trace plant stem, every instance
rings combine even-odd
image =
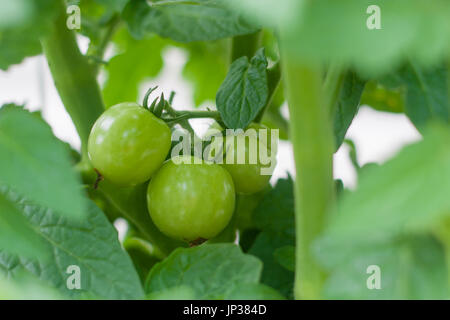
[[[105,51],[119,25],[121,21],[120,16],[117,14],[111,18],[107,25],[105,31],[104,29],[101,35],[100,40],[96,45],[93,41],[88,49],[87,56],[93,56],[99,61],[103,60]],[[100,64],[96,63],[95,66],[96,72],[97,74]]]
[[[65,108],[73,121],[81,140],[81,147],[83,156],[87,155],[87,143],[89,134],[92,126],[104,109],[101,93],[96,78],[96,73],[93,67],[81,53],[76,42],[75,34],[66,27],[66,16],[63,2],[59,1],[60,10],[59,15],[53,23],[52,29],[46,37],[41,42],[46,57],[57,89]]]
[[[194,141],[196,134],[193,128],[190,124],[187,118],[186,120],[181,120],[179,123],[179,125],[185,129],[190,133],[192,141]],[[171,100],[173,100],[174,94],[174,92],[172,92],[170,98],[169,97],[169,102],[166,106],[165,108],[170,116],[175,117],[177,117],[177,112],[171,105]]]
[[[270,122],[274,124],[274,126],[287,133],[289,129],[288,121],[282,115],[279,110],[276,110],[268,108],[267,112],[265,112],[264,117],[266,119]]]
[[[445,252],[445,256],[447,269],[447,274],[448,288],[450,288],[450,242],[447,242],[444,247]],[[450,299],[450,291],[448,294]]]
[[[153,2],[155,1],[150,1],[149,4],[152,7],[160,7],[170,5],[175,5],[179,4],[186,5],[198,5],[198,2],[194,1],[182,0],[161,0],[163,1]]]
[[[448,92],[447,90],[448,98],[447,96],[448,100],[448,106],[450,109],[450,56],[447,60],[447,80]]]
[[[449,291],[450,289],[450,218],[446,218],[441,221],[439,221],[439,224],[435,227],[433,231],[435,236],[438,238],[441,243],[443,247],[446,261],[447,271],[448,283]],[[450,296],[450,291],[449,294]]]
[[[328,106],[329,111],[331,116],[334,116],[341,88],[343,83],[344,77],[343,69],[341,63],[332,63],[329,68],[327,73],[323,87],[323,91],[326,96],[327,100],[325,105]]]
[[[159,249],[161,253],[165,256],[169,255],[175,248],[185,246],[183,242],[174,240],[169,238],[160,232],[154,224],[150,217],[148,212],[146,198],[147,188],[146,184],[128,188],[118,188],[107,181],[102,181],[99,185],[99,191],[118,212],[135,226],[150,243]]]
[[[261,41],[262,35],[261,31],[257,31],[257,32],[250,34],[239,36],[233,37],[232,42],[231,58],[230,61],[232,62],[241,57],[246,55],[250,60],[261,46]]]
[[[175,111],[175,117],[171,118],[162,118],[164,121],[169,122],[178,122],[189,119],[200,118],[212,118],[216,120],[220,120],[220,113],[217,111]]]
[[[290,115],[290,135],[293,144],[296,170],[295,191],[296,250],[296,261],[294,295],[296,299],[316,299],[320,297],[324,274],[314,260],[311,251],[311,245],[323,228],[325,215],[333,200],[333,186],[332,165],[333,143],[329,113],[322,98],[321,70],[318,66],[310,64],[303,64],[290,55],[283,53],[283,72],[286,89]]]
[[[260,123],[267,109],[270,105],[272,101],[276,91],[279,85],[281,77],[281,71],[280,64],[281,63],[277,62],[272,67],[267,70],[268,88],[268,98],[266,104],[256,117],[254,121],[255,122]]]
[[[114,210],[109,212],[105,209],[105,214],[112,220],[116,219],[116,215],[124,218],[135,226],[137,230],[141,233],[143,238],[159,249],[166,257],[174,249],[181,246],[187,246],[183,242],[171,239],[160,232],[154,224],[148,213],[146,195],[148,186],[144,184],[132,187],[119,187],[106,180],[100,182],[97,189],[93,189],[92,187],[96,178],[96,175],[90,163],[85,160],[81,160],[75,167],[80,174],[84,183],[88,188],[89,193],[99,196],[111,206]],[[112,212],[117,213],[112,216],[110,215]]]
[[[47,37],[42,40],[42,46],[46,55],[55,84],[65,108],[73,121],[81,139],[83,159],[77,166],[85,182],[92,185],[94,171],[87,159],[87,143],[91,127],[104,109],[101,93],[96,78],[96,68],[88,62],[88,58],[82,55],[77,45],[74,33],[67,29],[65,22],[66,17],[63,2],[59,2],[60,12],[53,24],[53,28]],[[145,235],[146,239],[159,248],[166,254],[181,244],[172,240],[162,234],[154,225],[149,216],[146,207],[145,192],[145,186],[139,186],[135,188],[119,188],[103,180],[98,190],[109,203],[124,217],[134,224]]]

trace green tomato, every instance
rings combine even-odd
[[[166,123],[141,106],[135,103],[121,103],[110,108],[101,115],[92,128],[88,143],[88,152],[92,165],[107,179],[118,185],[135,185],[147,181],[163,163],[169,151],[171,143],[171,132]]]
[[[255,129],[257,133],[251,134],[239,133],[225,137],[223,143],[223,149],[225,153],[222,166],[230,173],[233,179],[235,187],[237,193],[244,194],[252,194],[263,190],[269,182],[271,177],[271,171],[268,175],[265,171],[270,167],[270,163],[264,163],[261,161],[260,152],[269,156],[271,155],[271,149],[267,147],[264,141],[260,144],[260,136],[259,129],[268,129],[264,126],[259,124],[251,124],[248,128]],[[220,149],[220,141],[213,136],[211,146],[210,159],[217,158],[215,152]],[[208,130],[206,135],[212,135],[223,129],[217,124],[213,124]],[[270,135],[267,140],[271,142]],[[267,130],[268,134],[270,134],[270,130]],[[234,141],[228,140],[234,138]]]
[[[166,162],[149,183],[147,194],[147,202],[149,213],[153,221],[160,231],[169,236],[178,239],[189,241],[212,238],[221,232],[228,224],[233,214],[235,203],[235,192],[232,179],[227,171],[217,164],[208,164],[197,158],[195,159],[202,164],[194,164],[194,157],[188,156],[178,156]],[[186,160],[192,164],[179,163]]]
[[[272,148],[271,129],[268,127],[262,124],[258,123],[251,123],[246,129],[247,135],[249,129],[254,129],[255,131],[255,135],[262,140],[269,150]],[[205,134],[205,137],[213,135],[224,130],[222,126],[218,123],[217,122],[213,122]],[[263,129],[267,130],[267,134],[266,136],[262,136],[262,132],[259,130],[265,130]],[[277,147],[277,144],[274,145]]]
[[[263,190],[267,185],[271,177],[271,174],[263,174],[263,168],[269,167],[269,165],[262,165],[257,148],[256,151],[249,147],[252,143],[258,144],[258,138],[251,136],[245,138],[245,142],[240,145],[236,142],[244,136],[237,134],[234,142],[234,146],[232,146],[226,141],[226,153],[224,161],[222,165],[230,174],[232,176],[235,186],[236,192],[242,194],[252,194]],[[262,144],[257,147],[265,149],[263,152],[268,152],[266,146]],[[257,153],[253,155],[256,161],[252,161],[250,156],[253,151]],[[245,156],[243,163],[238,161],[240,156]],[[233,159],[233,163],[231,163],[231,159]]]
[[[263,143],[266,145],[268,150],[271,150],[272,146],[271,131],[271,129],[264,125],[259,123],[251,123],[247,128],[246,130],[250,129],[254,129],[256,132],[257,137],[260,139],[262,139]],[[267,131],[267,135],[268,136],[264,137],[261,136],[262,132],[259,131],[262,129],[266,129]],[[278,142],[277,140],[276,143]]]

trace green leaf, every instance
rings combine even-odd
[[[123,14],[133,36],[139,39],[150,33],[155,33],[163,37],[168,37],[178,42],[209,41],[255,32],[257,28],[246,21],[238,14],[233,10],[223,5],[224,1],[199,0],[182,3],[172,3],[168,1],[157,3],[150,5],[144,0],[135,1],[131,1],[126,7]]]
[[[0,249],[8,251],[10,253],[17,253],[29,257],[33,257],[44,256],[44,251],[42,247],[42,243],[40,238],[36,236],[32,228],[28,222],[23,216],[20,210],[16,207],[14,203],[5,198],[3,194],[0,193]]]
[[[17,0],[15,1],[0,1],[0,28],[15,26],[17,26],[25,22],[28,17],[32,14],[33,7],[29,4],[27,0]]]
[[[216,93],[227,73],[228,63],[229,58],[228,41],[224,40],[213,42],[198,42],[190,43],[183,47],[188,50],[189,55],[188,60],[183,70],[183,76],[192,83],[194,92],[194,103],[197,106],[207,101],[214,101]]]
[[[402,68],[379,79],[369,81],[363,94],[362,103],[367,104],[378,110],[393,112],[405,112],[415,126],[420,130],[424,129],[427,123],[434,121],[440,121],[447,124],[450,123],[450,106],[448,96],[448,82],[447,69],[443,64],[430,68],[424,68],[415,63],[406,63]]]
[[[280,264],[275,254],[279,249],[288,246],[295,246],[294,208],[293,181],[290,179],[280,179],[272,190],[266,194],[253,214],[253,220],[257,228],[262,230],[257,236],[247,253],[255,255],[263,261],[264,265],[261,282],[274,288],[287,297],[292,297],[293,293],[294,272],[288,270]]]
[[[423,141],[404,148],[398,155],[384,164],[361,168],[357,191],[344,193],[335,211],[330,214],[328,224],[323,234],[312,247],[316,257],[322,266],[330,271],[325,287],[325,298],[354,299],[440,299],[448,297],[448,282],[441,280],[447,278],[443,248],[437,241],[426,235],[450,216],[450,201],[448,194],[450,187],[450,132],[448,127],[435,126],[428,129]],[[381,290],[367,288],[366,281],[370,275],[366,270],[372,264],[381,268]]]
[[[83,216],[86,202],[82,192],[79,178],[71,166],[70,156],[66,146],[54,137],[50,128],[46,123],[34,115],[22,109],[9,106],[0,110],[0,168],[0,184],[8,186],[39,204],[56,210],[60,214],[76,218]]]
[[[234,215],[235,215],[237,228],[241,231],[254,227],[255,223],[253,217],[253,213],[258,206],[261,201],[264,197],[271,189],[270,185],[266,186],[268,187],[261,191],[253,194],[247,195],[240,194],[236,196],[236,207]]]
[[[225,300],[286,300],[279,292],[272,288],[263,284],[257,284],[247,284],[239,285],[232,290],[225,298]]]
[[[1,1],[0,6],[0,48],[0,70],[6,70],[11,65],[20,63],[24,58],[42,53],[41,46],[39,40],[49,29],[49,24],[55,15],[56,0],[42,0],[38,2],[32,1],[16,0],[14,1]]]
[[[93,51],[97,50],[102,40],[102,36],[103,30],[108,24],[108,20],[110,20],[115,13],[115,11],[112,7],[108,7],[100,5],[96,0],[72,0],[67,2],[67,6],[74,5],[79,6],[81,14],[81,29],[75,30],[89,38],[89,47],[86,55],[95,55],[98,53]]]
[[[255,241],[259,234],[261,234],[261,231],[255,228],[248,228],[243,231],[240,231],[239,236],[239,244],[244,252],[248,252],[253,245]]]
[[[94,0],[101,5],[105,6],[116,11],[121,11],[129,1],[130,0]]]
[[[262,266],[261,262],[253,256],[243,254],[239,247],[233,244],[207,244],[192,248],[181,248],[177,249],[167,258],[162,262],[155,265],[149,274],[146,283],[146,292],[151,293],[181,286],[187,286],[193,289],[198,299],[222,299],[238,285],[257,283],[260,277]]]
[[[281,265],[276,259],[274,253],[280,248],[286,246],[294,246],[294,239],[290,239],[270,232],[261,232],[257,237],[254,242],[248,253],[257,257],[262,261],[264,266],[261,278],[261,283],[265,284],[275,289],[288,298],[292,298],[293,296],[294,272],[288,270]]]
[[[31,276],[26,276],[20,277],[14,281],[5,278],[0,276],[0,300],[62,300],[64,297],[56,290],[38,280]]]
[[[341,239],[351,239],[355,241],[362,239],[372,239],[377,240],[389,238],[405,232],[427,231],[442,218],[450,214],[450,199],[449,195],[450,185],[450,132],[447,127],[436,126],[430,129],[425,135],[423,141],[404,148],[397,156],[380,166],[375,166],[361,172],[357,190],[352,193],[343,194],[341,200],[331,218],[326,234],[333,237],[337,241]]]
[[[295,247],[293,246],[285,246],[277,249],[274,253],[275,260],[281,265],[285,268],[290,271],[294,271],[295,269]]]
[[[389,88],[385,86],[381,81],[372,80],[367,82],[361,98],[361,105],[368,105],[376,110],[389,112],[396,113],[403,113],[405,104],[405,91],[403,87],[395,88]]]
[[[65,296],[74,298],[89,297],[108,299],[135,299],[143,297],[143,291],[137,274],[133,267],[130,259],[122,249],[118,240],[116,231],[101,211],[90,201],[85,220],[74,222],[58,215],[51,210],[36,206],[13,193],[9,191],[7,198],[17,203],[22,210],[24,215],[32,226],[36,235],[45,243],[45,248],[50,257],[46,259],[30,259],[23,256],[0,252],[0,274],[4,274],[9,278],[14,278],[23,273],[31,273],[44,282],[56,288]],[[80,267],[81,290],[69,290],[66,285],[68,278],[72,273],[67,273],[67,268],[73,265]]]
[[[224,122],[228,128],[236,129],[239,128],[245,129],[255,118],[259,112],[265,105],[268,98],[267,67],[267,61],[264,54],[264,49],[261,47],[250,61],[245,56],[238,59],[233,62],[224,81],[217,92],[216,100],[216,104]]]
[[[343,63],[354,66],[360,71],[373,74],[381,74],[396,67],[409,58],[422,65],[430,65],[438,62],[449,52],[450,16],[450,2],[446,0],[433,0],[431,6],[428,0],[332,0],[310,1],[280,0],[249,0],[245,1],[235,0],[226,2],[232,7],[240,7],[249,16],[266,26],[275,26],[284,32],[284,49],[305,60],[327,62],[337,59]],[[372,15],[365,13],[370,5],[378,5],[381,12],[381,29],[369,30],[366,25],[367,20]]]
[[[360,101],[365,85],[365,81],[361,79],[353,72],[347,72],[344,77],[342,86],[338,98],[336,111],[334,115],[334,125],[335,147],[335,151],[339,148],[343,141],[346,133],[358,110]]]
[[[166,289],[161,291],[153,292],[149,294],[146,296],[146,300],[194,300],[197,298],[193,289],[187,286],[180,286]]]
[[[142,282],[145,282],[146,277],[151,269],[153,265],[160,261],[164,256],[149,242],[140,238],[133,236],[129,236],[124,240],[122,245],[130,257],[133,262],[135,268],[139,275]]]
[[[293,223],[294,219],[294,206],[293,183],[292,178],[286,179],[279,179],[275,187],[271,191],[266,194],[253,214],[254,218],[255,226],[261,230],[272,233],[281,235],[287,238],[295,238],[295,228]]]
[[[147,79],[154,77],[159,73],[163,65],[161,53],[162,49],[166,46],[167,42],[158,37],[154,36],[138,41],[132,39],[126,30],[122,29],[117,35],[114,42],[118,45],[121,53],[111,58],[106,67],[107,75],[107,80],[103,89],[103,94],[106,106],[108,107],[124,101],[137,102],[140,84]]]
[[[433,120],[439,120],[446,124],[450,124],[450,108],[448,96],[447,77],[447,69],[443,66],[430,69],[424,69],[415,64],[408,64],[408,66],[401,71],[401,77],[407,88],[405,110],[406,114],[418,129],[423,129],[426,124]]]
[[[380,244],[364,243],[353,241],[337,244],[333,239],[322,239],[315,248],[318,257],[324,266],[328,268],[330,272],[324,287],[324,298],[329,299],[448,299],[448,293],[447,276],[444,253],[441,246],[434,238],[424,235],[396,239],[390,242]],[[380,289],[368,289],[368,284],[374,284],[369,277],[374,276],[376,271],[369,266],[379,267]]]

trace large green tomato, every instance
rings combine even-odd
[[[268,175],[266,171],[270,166],[270,164],[263,162],[260,156],[260,152],[270,157],[271,153],[271,149],[264,143],[259,143],[261,139],[259,129],[267,129],[267,127],[257,124],[251,124],[247,129],[255,129],[257,133],[253,134],[238,133],[224,137],[223,148],[225,155],[222,166],[230,173],[233,179],[235,187],[237,193],[244,194],[252,194],[263,190],[267,185],[271,177],[271,171]],[[207,134],[214,134],[213,130],[222,130],[217,124],[213,124],[207,132]],[[212,147],[217,148],[217,142],[213,137]],[[271,143],[271,139],[269,135],[267,140],[262,140]],[[213,148],[210,157],[215,157]],[[227,139],[234,137],[234,143]],[[276,159],[273,159],[273,167],[276,163]],[[270,135],[270,129],[266,132]],[[244,160],[239,162],[239,159]]]
[[[227,171],[217,164],[208,164],[197,158],[202,164],[193,164],[194,157],[188,156],[178,156],[166,162],[149,183],[147,194],[147,202],[150,215],[156,226],[165,234],[171,237],[188,241],[213,238],[225,228],[232,216],[235,204],[235,192],[232,179]],[[179,161],[187,161],[192,164],[179,163]]]
[[[88,144],[88,153],[92,164],[104,177],[119,185],[135,185],[147,181],[162,164],[167,156],[171,143],[171,131],[164,121],[154,116],[151,112],[135,103],[121,103],[110,108],[101,115],[94,125],[90,134]]]

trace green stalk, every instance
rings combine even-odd
[[[450,243],[447,243],[444,248],[445,252],[445,256],[447,269],[447,274],[448,288],[450,288]],[[448,293],[448,297],[450,300],[450,292]],[[450,291],[450,289],[448,290]]]
[[[232,41],[231,62],[232,62],[241,57],[246,55],[250,60],[261,46],[262,31],[258,31],[251,34],[233,37]]]
[[[295,191],[296,250],[296,259],[294,295],[296,299],[316,299],[320,297],[324,278],[324,274],[315,261],[311,252],[311,245],[323,228],[325,215],[333,200],[333,188],[332,165],[333,143],[330,118],[322,93],[322,74],[319,66],[304,63],[289,55],[283,54],[283,70],[290,115],[290,135],[293,144],[296,170]]]
[[[64,3],[60,1],[60,12],[57,18],[53,23],[53,28],[46,38],[42,39],[42,47],[47,58],[54,81],[62,101],[74,124],[81,139],[83,159],[77,166],[85,182],[91,185],[95,179],[94,172],[87,158],[87,143],[91,127],[104,109],[101,93],[96,78],[96,67],[88,62],[88,58],[81,54],[76,42],[75,34],[66,28],[66,16]],[[163,235],[152,222],[146,208],[145,191],[144,186],[133,188],[118,188],[102,180],[97,191],[124,217],[137,226],[146,239],[156,246],[166,255],[181,244],[172,240]]]
[[[48,35],[41,41],[44,53],[46,57],[57,89],[65,108],[73,121],[81,141],[81,147],[83,156],[87,155],[87,143],[89,134],[92,126],[98,117],[104,111],[104,106],[96,77],[95,67],[89,63],[86,57],[82,55],[77,45],[74,32],[68,29],[66,25],[66,16],[64,3],[59,1],[60,11],[58,16],[53,23],[52,29]]]
[[[108,45],[119,26],[121,21],[120,16],[117,14],[115,14],[108,23],[105,28],[102,32],[98,43],[92,42],[89,47],[86,55],[99,61],[103,61],[104,55]],[[95,68],[97,74],[101,63],[96,63]]]
[[[447,90],[448,98],[448,106],[450,109],[450,56],[449,59],[447,61],[447,80],[448,92]]]
[[[342,67],[340,63],[333,63],[328,70],[324,83],[323,87],[323,91],[326,95],[327,100],[325,102],[328,107],[331,116],[334,116],[335,110],[336,112],[337,102],[344,79],[344,75]]]
[[[271,104],[276,91],[279,86],[279,85],[281,78],[281,69],[279,61],[272,66],[272,67],[267,70],[268,90],[268,98],[266,104],[256,117],[254,121],[258,123],[261,122],[262,119],[266,111]]]
[[[205,111],[199,110],[201,111],[175,111],[175,113],[173,113],[174,117],[163,118],[165,117],[161,118],[165,121],[170,123],[183,121],[188,119],[205,118],[212,118],[216,120],[220,120],[221,119],[220,114],[218,111]]]
[[[154,246],[165,256],[169,255],[171,251],[178,247],[187,245],[183,242],[171,239],[160,232],[154,224],[148,213],[146,196],[147,192],[147,185],[143,184],[132,187],[119,187],[106,180],[101,180],[96,189],[92,187],[95,182],[97,177],[95,172],[88,161],[82,161],[77,164],[75,168],[79,172],[86,187],[91,196],[98,197],[107,202],[109,206],[114,209],[111,211],[105,209],[105,213],[112,222],[118,216],[122,217],[134,225],[144,239],[148,241]]]
[[[174,240],[166,236],[160,232],[153,222],[148,213],[146,198],[147,190],[147,185],[145,184],[128,188],[119,188],[106,181],[102,181],[99,185],[98,190],[104,197],[120,214],[130,222],[140,231],[144,238],[150,242],[154,246],[158,248],[162,255],[166,256],[170,254],[170,252],[179,247],[186,246],[183,242]]]
[[[441,243],[443,247],[446,261],[447,271],[448,285],[449,291],[448,293],[450,298],[450,218],[446,218],[448,219],[441,220],[438,225],[436,225],[433,231],[435,236],[438,238]]]

